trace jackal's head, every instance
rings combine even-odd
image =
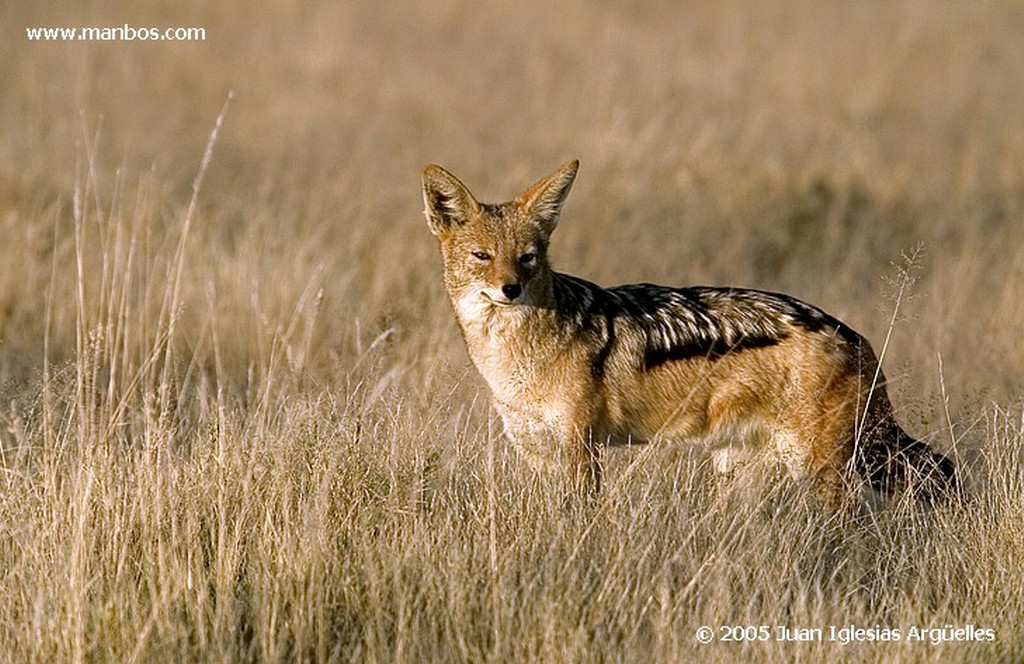
[[[438,238],[443,256],[445,285],[459,315],[492,315],[502,310],[512,311],[531,306],[551,306],[551,273],[547,255],[549,239],[558,221],[562,206],[570,190],[578,168],[578,161],[572,159],[512,201],[495,205],[480,203],[462,182],[442,167],[435,165],[425,167],[422,174],[425,213],[430,230]]]

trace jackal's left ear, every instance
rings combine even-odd
[[[579,161],[574,159],[564,163],[550,175],[538,182],[528,189],[516,199],[516,203],[523,209],[540,222],[544,231],[550,234],[557,224],[562,207],[570,191],[579,167]]]
[[[449,172],[440,166],[432,164],[425,167],[422,172],[422,179],[425,214],[431,232],[438,237],[445,235],[455,226],[462,226],[479,213],[480,205],[465,185]]]

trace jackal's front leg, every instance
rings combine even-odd
[[[601,477],[600,454],[603,440],[600,431],[595,428],[589,409],[578,410],[569,408],[544,411],[530,411],[514,408],[499,402],[495,402],[503,419],[505,433],[527,464],[535,470],[555,474],[568,483],[571,490],[579,494],[596,494],[600,491]]]
[[[597,495],[601,490],[602,471],[600,455],[601,445],[595,438],[594,431],[589,428],[575,434],[569,445],[568,465],[569,473],[569,481],[573,490],[577,493],[583,495]]]
[[[594,409],[589,404],[570,413],[565,420],[559,443],[571,488],[579,495],[596,495],[600,492],[602,475],[601,453],[605,437],[602,430],[597,424]]]

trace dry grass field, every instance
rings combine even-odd
[[[196,661],[488,662],[883,661],[1022,661],[1024,647],[1024,8],[1016,2],[497,2],[111,2],[57,1],[0,7],[0,542],[0,660],[13,662]],[[932,511],[868,500],[855,518],[838,524],[775,467],[754,467],[730,478],[715,477],[705,452],[669,444],[609,453],[606,490],[594,503],[577,503],[524,467],[503,441],[485,386],[471,368],[440,282],[440,256],[421,215],[419,168],[428,161],[448,165],[483,199],[506,199],[571,156],[583,165],[552,248],[556,268],[604,283],[731,284],[789,292],[842,318],[881,348],[899,418],[909,431],[957,457],[968,485],[965,500]],[[205,27],[205,42],[46,42],[27,39],[28,26]],[[779,627],[823,630],[810,642],[782,641]],[[862,642],[886,630],[900,630],[900,641]],[[713,643],[697,641],[700,626],[712,627]],[[724,643],[729,632],[756,640]]]

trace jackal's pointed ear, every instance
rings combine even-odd
[[[574,159],[564,163],[550,175],[535,184],[518,197],[516,201],[519,206],[540,222],[544,231],[550,234],[557,224],[562,207],[570,191],[579,167],[579,161]]]
[[[438,237],[446,234],[455,226],[461,226],[471,219],[480,209],[480,205],[465,185],[449,172],[440,166],[432,164],[425,167],[422,172],[422,179],[425,214],[431,232]]]

